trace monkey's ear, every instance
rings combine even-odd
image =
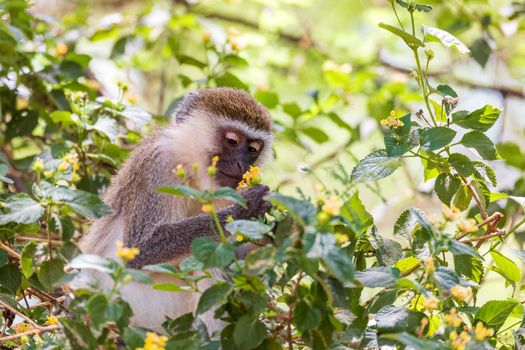
[[[195,103],[197,98],[198,92],[191,92],[183,97],[178,98],[171,102],[165,114],[168,117],[173,120],[177,123],[181,123],[186,119],[190,112],[194,108],[192,108]]]

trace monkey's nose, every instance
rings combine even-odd
[[[236,164],[241,174],[244,174],[248,169],[248,162],[242,160],[238,160]]]

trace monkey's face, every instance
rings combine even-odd
[[[218,146],[219,152],[210,156],[210,158],[216,155],[220,156],[217,165],[216,183],[220,186],[226,186],[236,188],[241,180],[244,173],[249,170],[249,166],[255,164],[265,146],[263,141],[259,139],[251,138],[241,131],[233,128],[223,128],[218,130]]]

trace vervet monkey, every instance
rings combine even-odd
[[[228,186],[235,189],[250,165],[260,165],[271,157],[272,131],[272,121],[266,109],[245,92],[229,88],[210,88],[189,94],[181,103],[170,123],[160,127],[144,139],[135,149],[112,181],[103,198],[114,210],[111,214],[95,221],[87,235],[81,242],[81,251],[115,259],[116,241],[123,241],[125,246],[140,248],[140,254],[128,264],[132,268],[141,268],[146,265],[169,262],[176,265],[191,254],[191,241],[197,237],[217,235],[212,232],[210,216],[201,211],[201,204],[193,200],[155,192],[157,188],[181,182],[172,171],[180,164],[185,168],[191,185],[205,189],[211,182],[206,170],[214,156],[219,156],[214,186]],[[131,283],[123,288],[122,296],[132,307],[134,314],[133,324],[159,331],[166,316],[174,318],[188,312],[195,312],[200,293],[173,293],[154,290],[149,284]],[[237,204],[216,203],[220,220],[223,225],[230,214],[235,219],[246,219],[262,215],[270,208],[270,204],[262,198],[268,193],[268,187],[259,185],[242,192],[248,208],[244,208]],[[87,280],[104,288],[111,287],[109,279],[95,272],[88,272]],[[173,278],[153,273],[149,273],[156,283],[178,283]],[[202,318],[210,329],[217,329],[220,323],[209,313]],[[214,282],[205,279],[199,286],[202,291]],[[193,163],[199,163],[198,178],[192,175]]]

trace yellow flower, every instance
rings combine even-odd
[[[450,289],[450,291],[454,299],[459,302],[463,302],[469,300],[472,296],[472,289],[469,287],[465,288],[458,285],[456,285]]]
[[[186,175],[185,169],[184,168],[182,164],[178,164],[174,170],[173,171],[173,172],[176,176],[180,178],[184,178]]]
[[[32,169],[37,172],[41,172],[44,168],[44,164],[42,159],[39,158],[35,160],[33,164]]]
[[[147,332],[147,337],[146,335],[145,343],[143,348],[138,348],[135,350],[164,350],[168,339],[166,336],[160,336],[155,333],[151,332]]]
[[[453,204],[449,207],[443,204],[442,207],[442,214],[446,221],[454,221],[458,219],[458,215],[460,211],[457,207]]]
[[[52,315],[49,315],[47,316],[46,325],[57,325],[59,322],[58,318],[56,316]]]
[[[243,175],[243,180],[238,184],[237,189],[246,188],[254,186],[260,183],[261,182],[260,175],[261,171],[260,167],[256,166],[250,166],[249,170]]]
[[[428,274],[433,273],[435,270],[435,266],[434,261],[432,257],[430,257],[425,260],[424,259],[425,272]]]
[[[68,51],[68,46],[64,43],[60,42],[62,43],[57,43],[56,48],[55,46],[56,55],[59,56],[64,56]]]
[[[12,326],[12,330],[13,328],[17,334],[23,333],[28,331],[32,328],[31,325],[25,322],[22,322]]]
[[[130,247],[124,247],[124,246],[123,242],[119,241],[116,242],[118,248],[116,254],[116,255],[124,260],[131,260],[135,258],[140,252],[139,248],[134,247],[128,248]]]
[[[464,350],[467,344],[470,342],[471,338],[466,331],[462,331],[458,336],[457,332],[454,331],[450,333],[449,339],[451,340],[451,344],[453,348],[453,349],[460,350]]]
[[[236,241],[240,242],[243,241],[244,238],[242,234],[237,234],[236,237]]]
[[[212,159],[211,165],[215,167],[215,165],[216,167],[219,160],[219,156],[217,155],[215,155]]]
[[[396,113],[395,111],[391,111],[389,117],[385,118],[380,121],[381,125],[390,127],[390,128],[394,129],[399,127],[404,126],[404,124],[400,119],[396,117]]]
[[[214,209],[212,204],[204,204],[203,206],[202,204],[201,210],[206,213],[209,213],[213,211]]]
[[[463,321],[462,321],[461,317],[457,314],[457,310],[454,308],[452,308],[449,313],[445,315],[445,321],[449,326],[456,327],[460,326]]]
[[[462,232],[468,234],[468,233],[472,233],[478,231],[478,228],[476,224],[476,221],[472,219],[468,219],[466,220],[461,220],[457,225],[458,229]]]
[[[425,297],[423,301],[423,305],[424,309],[430,312],[432,312],[437,308],[439,301],[436,297],[432,296],[428,297]]]
[[[485,338],[490,337],[494,334],[494,332],[492,328],[485,328],[482,322],[478,322],[476,325],[474,333],[475,333],[474,338],[479,341],[483,341]]]
[[[48,178],[53,176],[53,171],[51,170],[47,170],[43,172],[43,175]]]
[[[322,207],[322,211],[332,216],[339,215],[341,206],[342,206],[342,203],[340,199],[334,196],[332,196],[324,201],[324,203]]]
[[[60,172],[64,172],[68,170],[70,165],[68,162],[63,161],[58,165],[57,170]]]
[[[128,274],[126,275],[125,275],[122,281],[125,285],[126,284],[132,281],[133,279],[132,275]]]
[[[226,222],[229,223],[234,221],[234,219],[232,215],[228,215],[226,219]]]
[[[211,41],[211,36],[212,36],[210,31],[205,31],[204,33],[203,31],[202,38],[203,42],[207,44],[208,43]]]

